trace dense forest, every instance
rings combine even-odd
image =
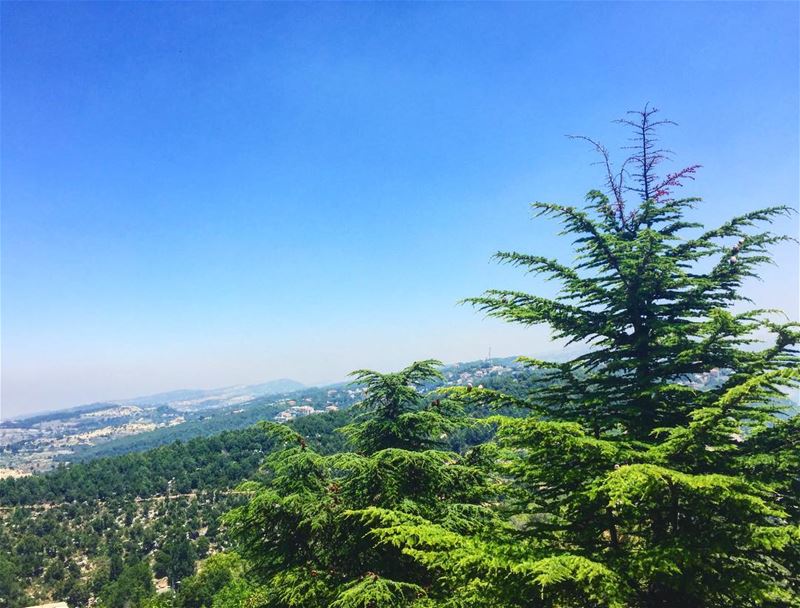
[[[145,497],[165,493],[171,488],[177,493],[227,487],[254,473],[263,457],[263,453],[271,447],[271,439],[260,428],[251,428],[241,431],[228,431],[212,437],[193,439],[187,442],[180,441],[142,453],[132,453],[117,457],[100,459],[59,468],[48,474],[0,480],[0,504],[4,505],[84,501],[100,499]]]
[[[144,578],[166,577],[173,561],[178,564],[175,582],[194,571],[196,561],[221,548],[225,539],[219,537],[220,517],[245,496],[234,490],[239,483],[256,475],[263,458],[275,445],[273,436],[262,424],[245,429],[174,443],[141,453],[132,453],[61,467],[47,474],[0,481],[0,572],[0,606],[21,606],[26,601],[62,598],[72,606],[84,606],[90,597],[101,597],[124,583],[118,583],[124,564],[135,565],[141,570],[140,563],[154,561],[154,570]],[[342,449],[345,438],[334,430],[348,424],[352,414],[342,411],[296,419],[287,424],[322,454]],[[171,546],[184,546],[182,557],[172,560]]]
[[[656,146],[656,131],[668,123],[648,107],[621,120],[633,133],[633,152],[617,170],[607,149],[587,138],[606,169],[603,190],[590,191],[583,207],[534,202],[536,216],[559,221],[577,256],[571,264],[536,254],[499,252],[496,259],[560,283],[556,298],[497,288],[466,301],[487,314],[523,326],[545,324],[559,340],[588,346],[583,353],[563,362],[522,359],[530,373],[476,386],[443,386],[439,361],[420,360],[393,374],[357,369],[351,379],[364,390],[364,399],[347,411],[280,424],[265,422],[249,429],[68,467],[47,476],[2,483],[0,495],[7,508],[0,537],[0,585],[6,606],[25,606],[26,593],[112,608],[369,608],[688,607],[800,607],[800,416],[788,410],[786,395],[797,390],[799,325],[771,311],[747,309],[746,281],[771,260],[769,248],[787,239],[768,225],[792,212],[786,207],[761,208],[708,229],[690,219],[698,198],[676,198],[679,187],[696,176],[696,165],[658,176],[667,156]],[[690,379],[713,374],[717,381],[699,386]],[[83,556],[93,557],[88,574],[81,574]],[[156,592],[154,578],[167,577],[167,587]]]

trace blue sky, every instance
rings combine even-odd
[[[2,416],[183,387],[209,387],[287,377],[310,383],[336,381],[356,367],[392,369],[424,356],[457,362],[487,355],[558,353],[546,330],[506,326],[455,303],[494,286],[552,293],[553,286],[488,261],[498,248],[554,254],[569,262],[571,250],[554,225],[531,219],[528,203],[536,199],[576,204],[602,177],[585,146],[563,137],[569,133],[589,134],[616,148],[628,136],[610,121],[649,101],[681,125],[662,134],[680,166],[700,162],[704,169],[685,192],[705,198],[695,217],[708,224],[767,203],[798,206],[798,3],[520,3],[516,4],[6,3],[2,3]],[[786,244],[751,289],[758,304],[798,314],[798,247]],[[797,217],[778,227],[797,235]]]

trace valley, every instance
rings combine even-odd
[[[98,403],[0,423],[0,477],[16,477],[45,472],[64,464],[148,449],[177,440],[185,440],[230,430],[244,428],[261,420],[289,421],[295,418],[348,408],[362,396],[362,389],[342,384],[320,387],[305,387],[291,380],[279,380],[258,385],[234,387],[212,390],[177,391],[111,403]],[[521,366],[511,358],[454,364],[444,368],[445,384],[479,384],[484,378],[508,376],[520,372]],[[303,387],[287,392],[271,392],[297,386]]]

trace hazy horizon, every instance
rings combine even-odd
[[[251,381],[231,384],[166,387],[157,391],[120,396],[107,396],[107,397],[85,402],[61,405],[50,408],[38,409],[11,415],[0,412],[0,422],[12,419],[22,419],[40,414],[73,409],[79,407],[103,403],[122,403],[146,399],[154,396],[176,392],[198,390],[213,390],[231,388],[243,386],[251,386],[285,380],[299,381],[295,378],[289,377],[269,377]],[[301,382],[306,388],[330,386],[349,382],[353,380],[346,375],[342,377],[317,381]],[[441,361],[444,367],[486,359],[490,357],[480,357],[475,359],[452,361]],[[494,360],[512,358],[520,355],[496,355],[492,353],[490,358]],[[558,352],[539,353],[544,356],[551,356],[555,359]],[[569,349],[570,353],[582,349]]]
[[[528,205],[533,199],[580,205],[586,192],[602,185],[602,175],[586,145],[563,136],[576,133],[594,136],[616,153],[628,135],[612,120],[649,102],[681,126],[664,129],[661,141],[675,153],[675,166],[704,165],[683,192],[705,199],[690,217],[711,226],[758,207],[782,203],[797,209],[800,178],[798,4],[526,3],[515,4],[2,3],[2,13],[2,357],[1,418],[187,388],[211,388],[289,378],[311,385],[341,381],[354,368],[396,369],[423,357],[451,362],[517,355],[557,353],[546,329],[507,325],[456,302],[498,287],[554,294],[555,285],[490,262],[496,250],[515,250],[572,260],[570,245],[553,222],[532,219]],[[778,308],[797,321],[800,265],[796,243],[774,249],[776,263],[746,287],[758,307]],[[798,236],[797,213],[773,229]],[[661,49],[657,55],[629,52],[639,47]]]

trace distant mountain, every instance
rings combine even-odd
[[[291,392],[307,388],[302,383],[289,379],[279,379],[264,383],[251,385],[238,385],[212,389],[182,389],[133,398],[119,401],[120,404],[145,406],[165,405],[176,409],[191,410],[232,405],[246,402],[259,397]]]

